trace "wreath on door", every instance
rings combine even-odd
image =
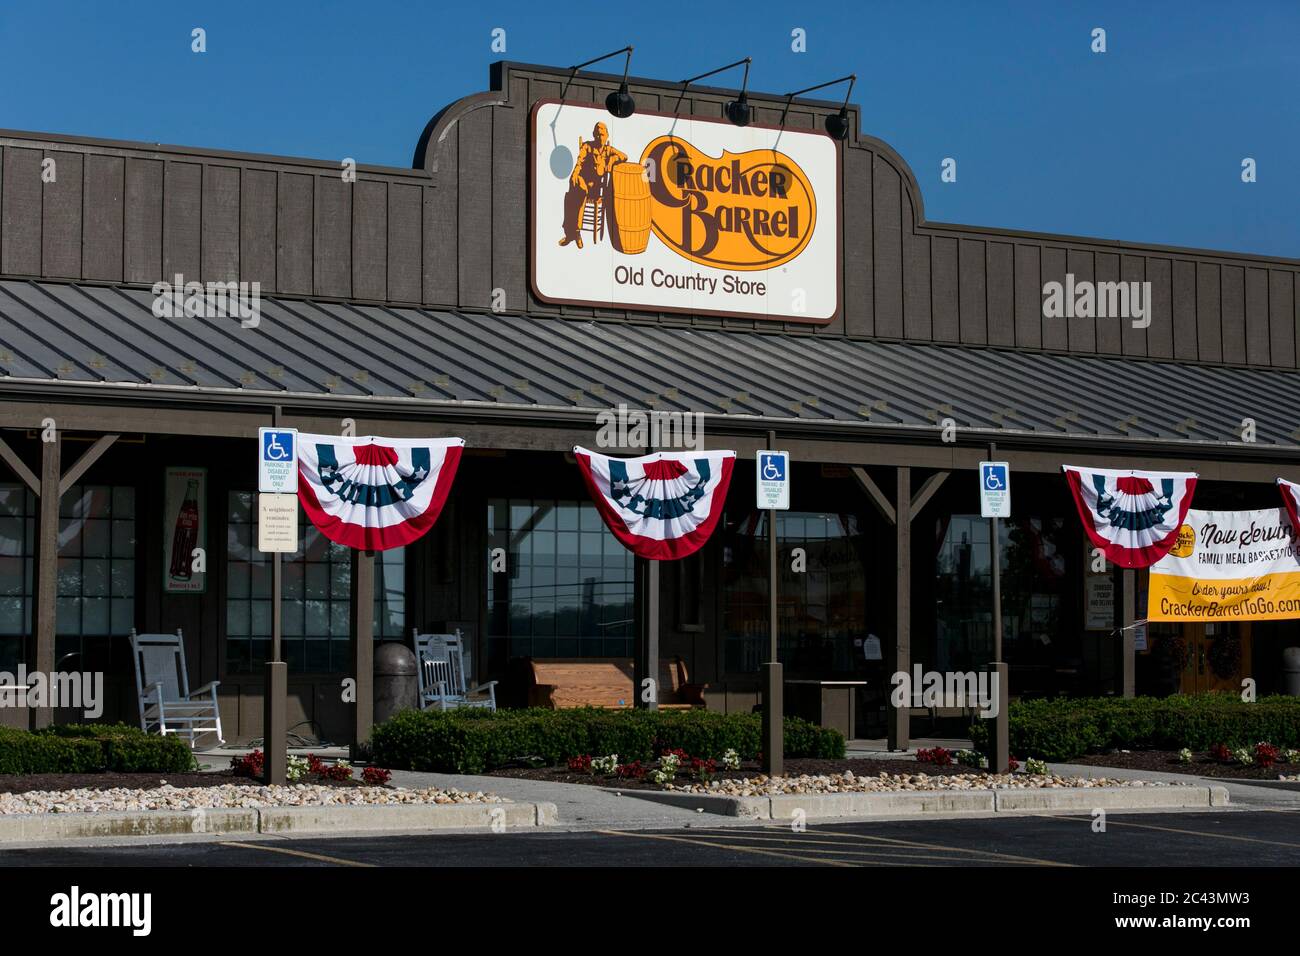
[[[1191,653],[1188,643],[1181,634],[1171,634],[1169,635],[1160,635],[1156,640],[1155,650],[1160,659],[1177,672],[1183,671],[1191,660]]]
[[[1207,659],[1214,674],[1221,679],[1231,679],[1237,676],[1240,668],[1242,657],[1241,640],[1236,634],[1225,633],[1216,637],[1207,652]]]

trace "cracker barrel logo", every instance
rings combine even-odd
[[[1196,536],[1194,528],[1189,524],[1183,524],[1179,529],[1176,542],[1170,552],[1174,557],[1183,558],[1191,556],[1195,550]]]
[[[810,179],[791,158],[772,148],[710,157],[679,137],[663,135],[646,145],[639,162],[633,162],[612,144],[604,122],[595,125],[591,141],[581,141],[564,202],[564,234],[558,244],[582,247],[584,230],[598,241],[607,231],[616,250],[632,256],[646,251],[651,231],[676,254],[700,265],[740,271],[773,269],[796,258],[809,245],[818,212]]]

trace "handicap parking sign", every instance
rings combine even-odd
[[[259,492],[296,494],[298,476],[297,433],[295,429],[263,427],[259,429]]]
[[[784,452],[759,450],[757,454],[756,465],[756,500],[758,509],[789,510],[789,475],[789,452]]]
[[[1009,466],[1007,462],[992,462],[986,461],[979,464],[980,485],[981,517],[1005,518],[1010,517]]]

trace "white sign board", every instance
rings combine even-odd
[[[789,510],[790,482],[790,457],[788,452],[759,450],[756,456],[756,496],[757,508],[762,509]]]
[[[259,492],[277,494],[296,494],[298,486],[298,460],[297,429],[274,427],[261,427],[258,433],[258,458]]]
[[[296,494],[259,493],[258,498],[258,550],[268,553],[281,552],[296,552],[298,548],[298,500]]]
[[[987,518],[1009,518],[1011,513],[1009,479],[1010,474],[1008,462],[983,461],[979,465],[981,516]]]
[[[825,324],[839,315],[839,240],[840,144],[822,131],[752,125],[740,128],[727,121],[643,111],[621,120],[602,107],[553,100],[536,103],[531,120],[531,283],[536,296],[550,302]]]

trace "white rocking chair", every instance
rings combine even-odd
[[[498,682],[494,680],[471,687],[466,686],[462,634],[458,631],[454,634],[421,634],[413,628],[419,686],[420,709],[437,708],[444,711],[462,707],[476,707],[496,711],[495,688]]]
[[[193,691],[189,689],[183,639],[179,628],[175,634],[137,634],[133,628],[130,637],[135,670],[141,727],[146,733],[156,731],[165,736],[169,733],[188,736],[192,749],[197,736],[207,733],[215,733],[219,743],[224,744],[216,689],[219,682],[213,681]]]

